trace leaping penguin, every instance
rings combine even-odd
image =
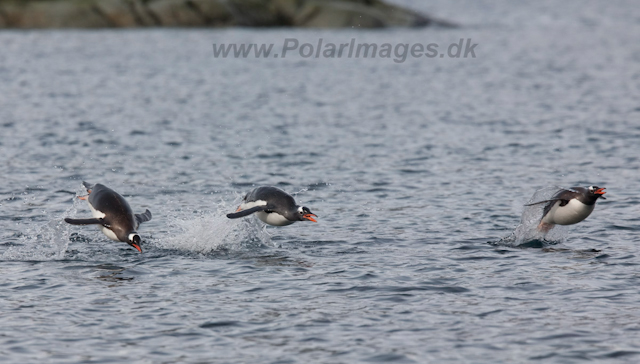
[[[284,226],[292,224],[297,221],[307,221],[317,222],[312,216],[318,217],[310,211],[307,207],[297,205],[293,197],[282,190],[278,188],[265,186],[256,188],[250,192],[244,197],[243,202],[234,213],[227,214],[227,218],[234,219],[246,216],[255,213],[260,220],[267,224],[275,226]]]
[[[116,241],[126,242],[140,252],[143,252],[140,246],[141,238],[136,230],[141,223],[151,220],[152,216],[151,212],[147,209],[143,214],[134,214],[131,208],[125,199],[118,193],[101,184],[90,185],[88,182],[82,182],[89,194],[78,198],[87,201],[92,212],[93,218],[83,219],[78,219],[64,218],[67,223],[75,225],[99,225],[102,232],[109,238]]]
[[[556,225],[570,225],[580,222],[589,216],[594,209],[597,198],[607,199],[603,195],[606,193],[604,188],[600,188],[597,186],[590,186],[588,187],[574,187],[567,189],[562,189],[555,194],[551,199],[529,204],[524,206],[529,206],[544,203],[546,203],[543,211],[543,215],[537,228],[540,231],[546,233]]]

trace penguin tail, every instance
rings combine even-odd
[[[256,212],[263,211],[267,209],[267,206],[257,206],[244,210],[242,210],[234,213],[230,213],[226,215],[229,219],[235,219],[250,215]]]
[[[147,208],[146,211],[142,214],[135,214],[135,217],[138,223],[139,224],[149,221],[152,219],[152,215],[150,211]]]

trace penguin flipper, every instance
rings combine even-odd
[[[560,206],[564,206],[569,203],[569,200],[565,199],[558,198],[558,199],[545,200],[529,204],[525,204],[524,206],[531,206],[540,204],[545,203],[554,203],[557,201],[561,201]]]
[[[142,214],[135,214],[136,219],[138,223],[139,224],[149,221],[152,219],[152,215],[150,211],[147,208],[146,211]]]
[[[78,219],[64,218],[65,222],[66,222],[73,225],[96,225],[94,224],[102,225],[106,223],[104,219],[94,218],[82,219]]]
[[[525,206],[531,206],[546,203],[554,202],[558,200],[559,199],[552,199],[548,200],[544,200],[528,204],[523,205]]]
[[[250,215],[256,212],[263,211],[267,210],[269,208],[265,205],[261,205],[263,206],[257,206],[244,210],[239,211],[234,213],[230,213],[226,215],[229,219],[235,219]]]

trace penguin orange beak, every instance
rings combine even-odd
[[[604,188],[600,188],[593,193],[601,196],[600,197],[603,199],[606,199],[603,195],[607,192],[603,191],[606,189]]]
[[[306,214],[302,216],[304,217],[302,218],[304,218],[313,222],[318,222],[311,216],[315,216],[317,219],[317,215],[313,214]]]
[[[142,253],[142,249],[141,248],[138,244],[134,243],[129,244],[132,246],[136,249],[141,253]]]

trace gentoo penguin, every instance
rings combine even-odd
[[[267,224],[275,226],[284,226],[292,224],[297,221],[301,221],[308,220],[313,222],[317,222],[312,216],[318,217],[310,211],[307,207],[297,205],[293,197],[277,187],[264,187],[259,187],[250,192],[244,197],[243,202],[234,213],[227,214],[227,218],[234,219],[246,216],[255,213],[260,220]]]
[[[75,225],[99,225],[102,232],[109,238],[116,241],[126,242],[140,252],[142,252],[140,245],[141,241],[141,237],[136,231],[140,223],[151,220],[152,216],[151,212],[147,209],[143,214],[133,214],[131,207],[121,195],[105,186],[101,184],[90,185],[88,182],[82,182],[89,194],[78,198],[85,201],[86,199],[92,212],[93,218],[85,219],[78,219],[64,218],[67,223]]]
[[[550,199],[526,205],[527,206],[546,203],[543,211],[543,215],[538,226],[538,230],[545,233],[552,229],[556,225],[569,225],[578,223],[588,217],[594,209],[597,198],[607,199],[603,195],[606,193],[604,188],[600,188],[596,186],[589,187],[574,187],[567,189],[561,189]]]

